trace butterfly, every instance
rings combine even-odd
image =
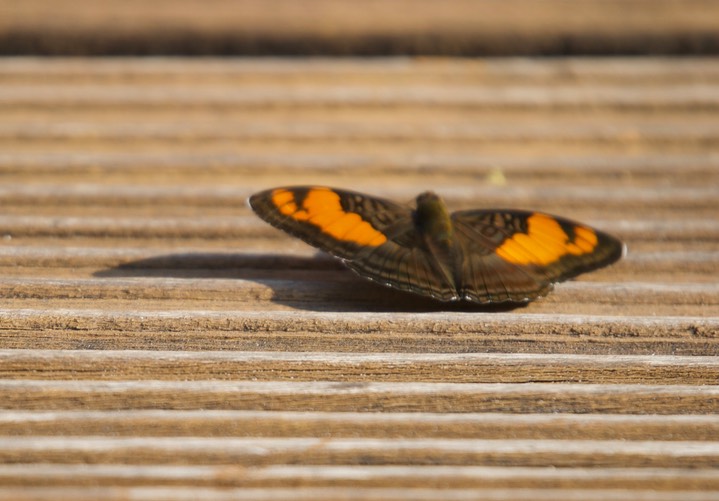
[[[418,195],[414,208],[376,197],[345,190],[319,186],[274,188],[250,196],[249,204],[256,214],[271,225],[339,258],[358,275],[383,285],[445,302],[464,301],[483,304],[508,302],[525,303],[547,294],[553,288],[553,284],[614,263],[625,254],[625,245],[615,237],[586,225],[544,213],[520,210],[484,209],[449,212],[443,200],[431,191]]]

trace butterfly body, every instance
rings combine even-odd
[[[442,199],[432,192],[425,192],[417,197],[416,208],[413,212],[414,229],[419,237],[421,247],[433,258],[429,261],[437,270],[451,287],[456,291],[456,285],[459,278],[456,273],[457,267],[455,262],[457,258],[456,246],[453,236],[453,227],[449,213]]]
[[[259,216],[274,226],[342,259],[349,268],[364,277],[387,286],[444,301],[463,300],[478,303],[527,302],[547,294],[555,283],[612,263],[624,254],[624,245],[614,237],[579,223],[538,212],[511,210],[477,210],[449,212],[443,200],[431,191],[417,196],[415,209],[383,199],[349,191],[325,187],[284,187],[257,193],[250,198],[249,204]]]

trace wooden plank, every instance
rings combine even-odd
[[[0,350],[0,379],[48,379],[127,380],[142,379],[165,380],[201,380],[306,381],[323,380],[336,381],[410,382],[415,381],[433,382],[448,381],[460,383],[501,382],[571,382],[617,384],[672,384],[711,385],[719,381],[719,357],[701,356],[616,355],[610,359],[590,355],[534,354],[343,353],[291,352],[226,352],[126,351],[34,350]],[[28,366],[39,367],[31,375],[26,370]]]
[[[512,313],[497,312],[491,315],[484,315],[478,320],[473,312],[428,312],[420,316],[412,313],[373,313],[371,321],[366,318],[366,313],[311,311],[280,311],[271,313],[272,318],[268,319],[266,313],[254,311],[225,311],[217,312],[200,310],[168,311],[114,311],[91,309],[58,309],[52,310],[22,310],[0,309],[5,330],[25,325],[31,328],[67,328],[71,325],[77,330],[90,329],[100,327],[132,331],[143,330],[160,332],[169,320],[186,329],[198,328],[225,331],[243,331],[247,330],[281,332],[330,332],[364,333],[381,332],[385,335],[434,332],[438,334],[467,333],[478,335],[495,333],[511,322],[508,332],[530,334],[547,325],[555,325],[579,334],[592,334],[613,335],[618,338],[643,336],[656,337],[671,335],[677,337],[702,336],[712,339],[716,336],[719,319],[714,317],[664,316],[654,317],[563,315]]]
[[[644,442],[610,441],[435,439],[391,439],[279,438],[184,437],[181,441],[171,437],[9,437],[4,439],[0,457],[3,462],[15,463],[18,457],[34,462],[53,463],[96,463],[101,462],[143,464],[184,464],[188,463],[245,465],[276,464],[395,464],[399,461],[407,465],[444,464],[448,465],[479,464],[500,466],[509,462],[518,466],[593,467],[677,467],[690,463],[697,468],[716,468],[719,463],[719,445],[710,442],[650,441]]]
[[[442,173],[457,179],[501,172],[508,186],[521,179],[523,184],[542,183],[546,188],[548,179],[557,178],[584,184],[595,179],[607,181],[628,174],[632,184],[653,186],[659,179],[680,182],[679,187],[717,178],[719,159],[699,153],[667,153],[659,155],[648,153],[638,158],[607,154],[597,155],[568,154],[560,157],[537,156],[533,158],[506,155],[501,157],[478,153],[468,154],[435,152],[418,155],[408,152],[393,154],[377,154],[373,152],[328,152],[322,155],[299,153],[285,154],[260,151],[253,154],[198,152],[170,152],[163,154],[148,152],[69,152],[68,153],[0,151],[0,172],[13,184],[14,190],[4,190],[3,199],[7,204],[24,203],[30,191],[43,196],[45,204],[52,200],[46,186],[37,183],[29,185],[20,177],[20,182],[12,182],[15,176],[32,173],[48,180],[84,179],[85,188],[58,183],[56,198],[73,189],[73,195],[94,201],[94,190],[107,191],[104,184],[95,184],[88,190],[88,179],[95,181],[100,177],[116,181],[120,194],[146,203],[148,190],[159,190],[165,186],[139,186],[136,193],[125,186],[142,171],[148,180],[172,173],[177,198],[178,184],[189,179],[205,179],[208,174],[214,179],[249,173],[257,175],[260,168],[263,174],[282,174],[292,177],[325,175],[337,169],[352,169],[360,182],[365,177],[381,174],[389,178],[410,173],[418,180],[437,174],[426,169],[427,164],[442,165]],[[192,189],[194,194],[207,192],[227,203],[236,202],[242,186],[230,188],[217,185],[202,189],[195,185]],[[116,195],[103,200],[108,206],[120,197]],[[197,198],[187,196],[182,200],[190,203]],[[68,196],[68,202],[78,203]]]
[[[716,491],[684,491],[658,492],[653,489],[642,490],[618,489],[467,489],[379,488],[373,489],[319,488],[231,489],[182,486],[178,488],[168,487],[87,487],[67,487],[4,489],[2,494],[13,500],[30,501],[50,499],[63,500],[125,500],[129,498],[135,500],[193,500],[200,499],[214,501],[235,500],[239,498],[250,501],[278,501],[290,498],[302,501],[325,500],[362,500],[421,501],[437,499],[460,501],[482,499],[502,501],[550,501],[554,500],[565,501],[666,501],[670,500],[711,501],[716,498]]]
[[[37,309],[0,310],[1,339],[6,348],[36,348],[74,349],[77,345],[105,349],[163,349],[206,350],[210,345],[216,349],[250,350],[333,351],[439,352],[499,350],[513,352],[536,352],[545,350],[568,353],[613,354],[665,354],[716,355],[719,323],[715,317],[593,316],[494,312],[478,321],[472,312],[432,313],[420,304],[409,311],[423,311],[421,318],[401,307],[396,312],[379,312],[375,302],[364,308],[374,310],[372,322],[355,306],[337,314],[318,312],[306,307],[301,312],[272,309],[264,313],[237,310],[127,311],[138,304],[132,301],[121,305],[124,309],[116,311],[94,310],[86,303],[82,309]]]
[[[251,310],[245,303],[262,299],[272,302],[274,310],[286,310],[303,304],[306,296],[336,301],[356,310],[359,302],[387,311],[421,311],[432,307],[424,303],[412,303],[408,296],[387,294],[346,272],[317,271],[292,271],[279,278],[279,273],[257,274],[242,268],[231,271],[215,268],[174,272],[172,277],[164,277],[168,272],[161,268],[133,271],[143,277],[90,279],[55,278],[53,269],[41,268],[35,271],[33,278],[15,279],[11,278],[0,281],[0,293],[6,298],[4,307],[27,310],[41,307],[44,299],[62,300],[66,307],[101,302],[105,307],[119,309],[129,301],[144,300],[144,308],[180,310],[191,300],[210,309]],[[559,287],[550,296],[530,308],[532,313],[569,313],[578,307],[584,307],[587,312],[599,315],[617,314],[617,309],[635,314],[648,313],[669,299],[681,293],[682,301],[676,301],[675,314],[693,313],[697,306],[703,306],[705,315],[719,315],[719,303],[716,286],[711,284],[675,285],[654,284],[650,282],[617,284],[604,282],[583,282]],[[474,311],[470,307],[454,306],[454,310]],[[348,294],[347,286],[354,287],[352,294]],[[710,342],[714,337],[706,336]],[[695,273],[702,274],[698,268]]]
[[[395,487],[448,489],[464,488],[621,489],[652,489],[659,493],[677,490],[678,482],[683,489],[717,490],[719,483],[715,471],[708,469],[689,470],[666,468],[579,468],[436,465],[423,466],[367,465],[340,466],[286,465],[269,465],[262,467],[243,467],[227,465],[145,465],[97,464],[85,465],[44,463],[35,465],[20,465],[6,464],[0,466],[0,485],[34,487],[48,484],[58,486],[64,484],[101,486],[142,485],[171,485],[193,487],[212,484],[214,479],[221,479],[225,487],[259,487],[272,488],[296,486],[315,487],[348,485],[377,488]]]
[[[694,110],[715,111],[719,105],[719,95],[713,85],[670,85],[653,89],[633,88],[624,86],[585,88],[574,86],[541,86],[521,85],[499,88],[484,88],[476,86],[455,86],[451,88],[419,86],[407,89],[393,86],[381,89],[337,87],[289,91],[280,87],[233,89],[207,89],[177,88],[169,90],[161,86],[147,86],[138,94],[133,86],[88,86],[82,90],[70,85],[39,85],[29,88],[22,85],[6,85],[0,99],[2,107],[44,108],[55,105],[63,107],[128,107],[132,110],[147,105],[173,108],[200,106],[266,109],[280,106],[290,108],[331,107],[370,108],[385,107],[400,108],[413,107],[434,109],[438,107],[488,109],[501,109],[576,110],[588,105],[616,110],[635,110],[639,111],[670,110],[690,112]]]
[[[272,410],[351,412],[364,411],[441,412],[451,410],[455,412],[506,412],[533,413],[538,412],[696,414],[711,414],[719,411],[719,386],[616,384],[611,385],[567,383],[477,383],[343,382],[229,381],[225,380],[177,381],[148,380],[96,381],[91,380],[73,381],[39,380],[0,380],[0,394],[5,408],[36,410],[45,408],[67,410],[79,406],[87,409],[102,410],[137,408]]]
[[[0,430],[4,435],[21,436],[82,436],[86,435],[147,436],[318,437],[433,438],[608,440],[675,440],[715,442],[719,428],[719,418],[715,415],[568,414],[564,413],[524,414],[499,413],[361,412],[213,410],[177,410],[134,409],[109,411],[63,410],[45,411],[5,410],[0,417]]]
[[[305,82],[314,86],[329,83],[337,84],[348,78],[354,83],[375,83],[403,84],[407,82],[445,83],[448,77],[463,79],[474,78],[478,84],[505,83],[520,80],[530,80],[534,83],[560,81],[564,84],[610,82],[626,85],[640,83],[684,83],[691,81],[716,82],[719,78],[719,64],[714,58],[689,56],[680,58],[647,57],[631,59],[631,65],[625,57],[588,58],[576,57],[550,58],[508,58],[466,59],[358,58],[289,58],[285,57],[261,58],[98,58],[90,61],[80,58],[62,58],[18,57],[0,59],[0,78],[4,81],[28,80],[36,83],[61,82],[112,82],[137,83],[139,78],[158,82],[187,84],[190,78],[193,84],[221,83],[230,81],[234,84],[277,83],[277,77]]]

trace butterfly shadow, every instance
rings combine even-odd
[[[509,311],[526,305],[506,303],[494,305],[481,305],[465,302],[445,303],[385,287],[360,277],[342,265],[340,261],[320,252],[311,258],[279,254],[225,253],[208,253],[198,252],[166,254],[126,262],[93,273],[95,277],[114,278],[153,277],[183,279],[198,279],[238,281],[235,295],[232,288],[208,286],[218,300],[261,301],[262,293],[254,283],[271,290],[271,301],[292,308],[311,311],[340,312],[432,312],[443,311],[490,312]]]

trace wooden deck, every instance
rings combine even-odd
[[[412,500],[719,500],[719,62],[712,59],[409,59],[345,60],[25,59],[0,59],[0,487],[1,499]],[[539,209],[581,220],[616,234],[628,243],[629,255],[616,265],[558,286],[551,295],[516,311],[447,307],[379,289],[257,219],[245,204],[250,193],[272,186],[309,183],[341,186],[406,201],[430,187],[444,196],[451,208],[510,207]]]

